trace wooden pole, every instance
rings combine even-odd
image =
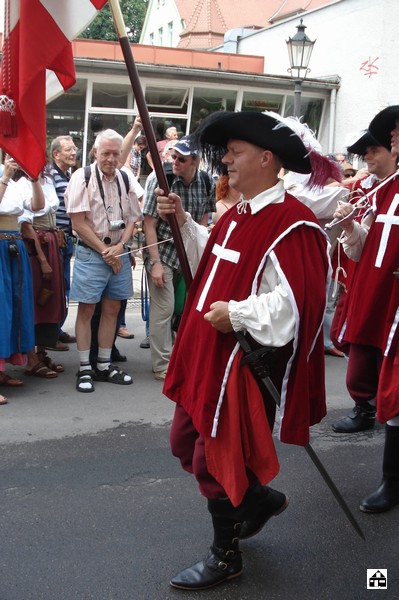
[[[126,65],[138,109],[152,159],[159,186],[168,195],[169,191],[169,187],[157,146],[154,132],[134,59],[130,43],[128,39],[119,0],[109,0],[110,7],[119,41]],[[179,227],[175,215],[168,215],[168,220],[171,230],[183,275],[187,288],[190,286],[192,279],[191,271],[183,243]]]

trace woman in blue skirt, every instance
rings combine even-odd
[[[24,208],[24,202],[19,191],[19,184],[11,180],[19,165],[10,157],[6,155],[3,171],[0,180],[0,335],[0,385],[11,387],[21,386],[23,382],[10,376],[5,373],[6,364],[23,365],[26,361],[26,355],[34,345],[34,326],[32,284],[30,261],[24,243],[21,238],[18,223],[18,216],[22,215]],[[44,198],[41,185],[38,181],[32,181],[32,196],[27,207],[34,211],[44,207]],[[0,394],[0,404],[7,404],[7,398]]]

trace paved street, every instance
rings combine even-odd
[[[55,381],[26,377],[20,367],[8,372],[25,379],[25,387],[16,391],[4,388],[11,402],[0,409],[0,501],[1,505],[0,600],[167,600],[201,598],[212,600],[357,600],[381,598],[381,592],[367,589],[367,569],[388,569],[388,588],[383,598],[399,598],[399,508],[387,514],[366,516],[358,510],[359,500],[379,484],[383,441],[383,427],[351,436],[334,434],[329,425],[351,407],[344,388],[346,360],[327,357],[328,414],[323,423],[313,429],[312,443],[359,522],[367,538],[364,543],[353,530],[303,449],[277,443],[282,470],[272,485],[290,495],[290,507],[279,517],[271,521],[260,535],[242,544],[245,569],[241,578],[210,591],[192,594],[170,589],[167,581],[181,569],[204,557],[211,540],[211,526],[205,503],[191,477],[183,473],[168,449],[168,432],[174,406],[161,394],[162,384],[153,380],[148,350],[139,349],[145,328],[137,306],[129,306],[127,326],[137,334],[134,340],[118,340],[119,350],[129,356],[124,368],[134,377],[134,385],[124,387],[100,382],[94,395],[75,392],[76,349],[52,354],[66,369]],[[72,306],[66,329],[72,333],[75,310]]]

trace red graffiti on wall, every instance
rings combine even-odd
[[[368,76],[370,79],[372,75],[377,75],[379,71],[379,67],[375,63],[379,60],[379,56],[373,60],[372,60],[370,56],[368,59],[361,64],[360,71],[363,71],[365,76]]]

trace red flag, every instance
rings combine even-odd
[[[58,0],[5,0],[5,18],[2,65],[1,73],[0,120],[0,146],[14,158],[31,177],[37,177],[45,164],[46,136],[46,100],[73,86],[76,81],[71,42],[90,22],[104,5],[107,0],[68,0],[67,2]]]

